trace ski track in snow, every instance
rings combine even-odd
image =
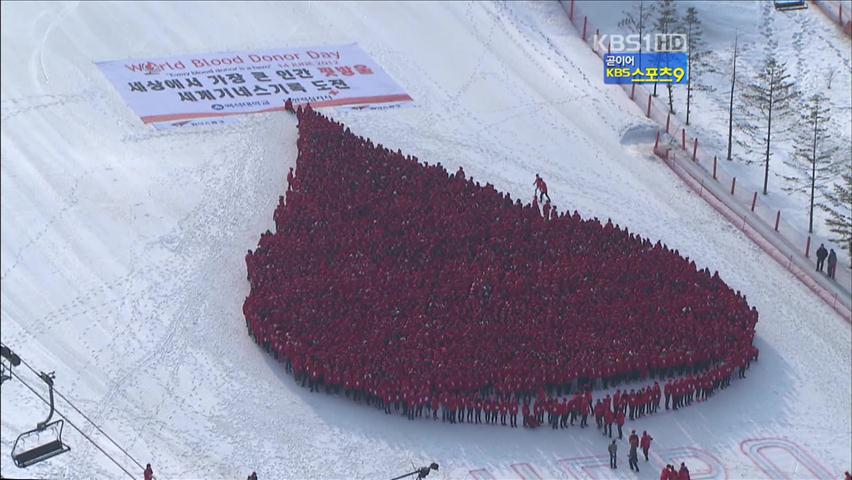
[[[529,2],[366,4],[212,4],[3,4],[2,161],[2,338],[38,369],[57,370],[57,387],[143,464],[151,461],[159,478],[242,478],[255,469],[261,478],[388,478],[435,460],[442,467],[429,478],[471,478],[473,469],[509,479],[535,471],[547,478],[568,478],[561,459],[605,454],[605,443],[594,430],[536,431],[406,420],[333,396],[309,393],[248,338],[240,308],[247,291],[243,254],[271,224],[287,168],[295,163],[295,119],[285,114],[253,115],[234,125],[216,129],[156,131],[138,122],[91,61],[179,53],[358,42],[415,98],[415,107],[385,111],[330,111],[356,133],[454,172],[460,165],[477,180],[528,202],[535,172],[547,179],[559,211],[578,209],[584,217],[610,218],[638,234],[662,241],[719,273],[761,310],[757,343],[763,355],[746,378],[704,404],[647,418],[626,427],[650,430],[660,451],[693,445],[720,459],[729,476],[761,479],[760,467],[745,458],[738,445],[749,438],[790,436],[835,475],[850,467],[851,418],[843,399],[850,398],[850,327],[649,156],[654,128],[622,92],[599,81],[599,60],[573,35],[559,4]],[[29,469],[28,474],[73,479],[120,478],[121,472],[66,425],[71,452]],[[23,386],[8,382],[2,397],[2,467],[4,475],[21,476],[7,454],[17,433],[43,418],[44,408]],[[114,454],[100,434],[59,401],[58,408]],[[780,462],[781,469],[797,479],[799,466]],[[144,34],[168,26],[173,34],[145,38]],[[802,411],[825,412],[816,418],[803,417]],[[638,478],[658,477],[647,467]]]

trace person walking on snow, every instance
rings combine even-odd
[[[677,480],[691,480],[690,478],[690,474],[688,469],[683,462],[682,462],[680,466],[680,471],[679,469]]]
[[[824,246],[824,244],[820,244],[820,246],[816,252],[817,259],[816,270],[822,272],[826,257],[828,256],[828,252]]]
[[[837,256],[835,251],[832,248],[827,258],[827,273],[829,278],[834,279],[836,270],[837,260]]]
[[[550,198],[548,194],[547,186],[544,180],[536,173],[536,179],[534,183],[536,188],[534,193],[539,193],[539,202],[542,202],[545,197],[550,201]]]
[[[151,466],[150,463],[146,465],[146,468],[144,472],[144,480],[152,480],[153,478],[153,471]]]
[[[617,448],[616,440],[612,440],[611,444],[609,445],[608,449],[610,456],[610,469],[617,469],[617,459],[616,455],[618,446]]]
[[[629,463],[631,470],[635,470],[638,474],[639,471],[638,466],[638,456],[637,449],[640,442],[638,436],[633,429],[629,438],[630,450],[628,458],[629,458]]]
[[[649,462],[648,454],[653,437],[649,436],[646,431],[643,431],[643,435],[640,442],[641,448],[643,452],[646,462]]]

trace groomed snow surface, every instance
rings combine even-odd
[[[655,129],[619,90],[602,84],[599,60],[576,37],[558,3],[125,3],[2,3],[2,340],[36,368],[56,372],[56,387],[142,463],[151,462],[159,479],[235,479],[256,470],[261,479],[389,478],[434,461],[441,467],[428,478],[646,478],[658,478],[661,465],[689,453],[705,459],[684,458],[698,478],[800,478],[838,478],[852,466],[851,327],[681,183],[649,153]],[[295,119],[284,114],[255,115],[222,129],[159,131],[143,126],[93,65],[96,60],[348,42],[356,41],[414,96],[416,107],[385,111],[330,111],[359,134],[455,171],[461,164],[469,175],[529,200],[535,172],[547,179],[556,206],[624,225],[650,239],[659,239],[720,274],[733,288],[744,291],[761,314],[757,329],[761,358],[743,379],[708,402],[627,424],[653,434],[656,457],[635,476],[622,456],[619,470],[576,467],[596,455],[606,463],[606,442],[595,429],[531,430],[414,421],[301,388],[247,337],[241,306],[248,289],[243,255],[272,224],[272,213],[295,155]],[[64,437],[72,451],[24,471],[13,466],[9,453],[17,434],[43,419],[47,408],[16,379],[2,386],[2,471],[4,476],[80,479],[127,477],[69,426]],[[135,466],[60,400],[56,405],[129,469]],[[724,11],[726,16],[752,15],[755,8]],[[19,369],[27,383],[38,385],[33,373]]]

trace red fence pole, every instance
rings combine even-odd
[[[776,217],[775,226],[775,231],[778,231],[781,213],[781,210],[778,210]]]
[[[670,121],[671,113],[669,112],[667,116],[666,125],[666,130],[667,134],[669,133]]]
[[[717,167],[717,156],[714,155],[713,164],[713,178],[714,180],[717,179],[716,173]]]
[[[805,254],[806,257],[809,257],[809,250],[811,243],[811,238],[810,234],[807,238]]]
[[[658,130],[656,137],[654,148],[654,152],[656,153],[659,143],[660,135],[660,131]]]
[[[570,0],[569,17],[570,20],[573,21],[574,15],[574,6],[575,0]]]
[[[755,192],[753,196],[753,199],[751,207],[751,211],[754,212],[756,203],[757,196],[757,192]]]
[[[736,178],[737,177],[733,177],[732,181],[731,190],[731,195],[734,195],[735,190]]]
[[[585,43],[587,32],[587,21],[588,17],[586,16],[584,16],[584,21],[582,35],[582,39]]]
[[[698,142],[697,136],[694,140],[694,145],[692,159],[695,163],[696,160],[696,158]]]
[[[648,102],[646,114],[647,117],[650,118],[651,108],[651,101],[652,99],[650,95],[648,98]]]
[[[630,96],[631,100],[633,100],[635,95],[636,84],[634,82],[631,87],[631,92]]]
[[[682,128],[682,149],[684,150],[686,149],[685,138],[685,128]]]

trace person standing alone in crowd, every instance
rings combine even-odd
[[[834,279],[836,270],[837,260],[837,256],[835,251],[832,248],[827,258],[827,273],[829,278]]]
[[[612,440],[612,441],[608,448],[609,453],[610,457],[610,469],[617,469],[617,447],[616,440]]]
[[[549,203],[550,199],[546,183],[537,173],[536,178],[534,184],[536,188],[535,192],[539,194],[539,202],[543,202],[543,199],[546,197]]]
[[[828,252],[824,246],[824,244],[820,244],[820,247],[817,249],[816,254],[817,259],[816,270],[820,272],[823,271],[823,267],[825,262],[826,257],[828,256]]]

